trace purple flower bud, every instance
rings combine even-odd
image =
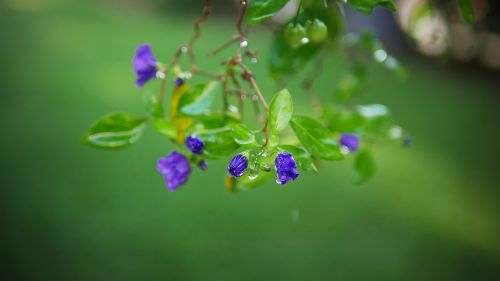
[[[243,175],[243,174],[246,170],[248,166],[248,161],[247,157],[241,154],[239,154],[232,158],[232,159],[227,169],[230,174],[235,177],[239,177]]]
[[[277,184],[286,184],[289,180],[294,180],[300,175],[297,171],[297,165],[293,156],[293,155],[288,152],[282,152],[278,154],[275,160],[275,164],[278,175]]]
[[[139,87],[143,86],[147,81],[156,77],[157,69],[157,62],[155,58],[149,45],[147,44],[142,44],[137,48],[136,53],[133,59],[133,67],[136,74],[137,75],[136,86]]]
[[[175,85],[178,87],[184,84],[184,80],[182,78],[178,77],[175,81]]]
[[[358,136],[353,134],[342,134],[340,138],[340,144],[348,148],[349,150],[350,151],[355,152],[358,150],[360,142],[360,140]]]
[[[201,159],[198,163],[198,167],[202,170],[206,170],[208,169],[208,165],[206,161],[202,160]]]
[[[190,151],[195,154],[201,154],[203,150],[205,145],[203,141],[199,138],[195,136],[188,136],[186,139],[185,144]]]
[[[183,184],[188,180],[191,170],[191,168],[188,159],[182,154],[176,151],[174,151],[166,156],[160,159],[157,163],[157,169],[164,177],[166,181],[167,188],[171,191],[175,191],[179,186]]]

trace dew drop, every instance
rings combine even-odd
[[[240,47],[245,48],[248,46],[248,41],[246,40],[244,40],[240,42]]]
[[[387,53],[386,51],[382,49],[377,49],[373,54],[374,60],[380,63],[385,61],[387,58]]]
[[[183,53],[187,53],[188,51],[188,47],[186,46],[182,46],[181,49],[182,54]]]
[[[309,38],[305,37],[304,37],[301,39],[301,43],[304,44],[310,43],[308,42],[310,41]]]
[[[255,64],[259,61],[258,60],[256,57],[252,57],[250,61],[251,61],[251,63]]]
[[[192,73],[188,71],[184,72],[179,75],[180,77],[180,78],[184,79],[188,79],[192,78]]]
[[[266,164],[265,163],[262,167],[262,169],[266,172],[272,171],[271,170],[271,169],[270,165]]]
[[[402,131],[401,127],[397,126],[395,126],[390,129],[390,137],[394,139],[398,139],[402,137]]]
[[[159,79],[164,79],[166,76],[164,72],[160,71],[156,72],[156,77]]]
[[[229,109],[229,111],[234,113],[238,112],[238,108],[236,106],[232,105],[230,105],[228,109]]]
[[[343,155],[345,155],[349,154],[350,151],[348,147],[346,146],[342,146],[341,145],[340,150]]]

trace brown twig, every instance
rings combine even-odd
[[[227,76],[230,78],[234,86],[236,87],[238,96],[238,108],[241,114],[242,120],[244,116],[244,103],[245,97],[246,95],[241,86],[235,74],[234,69],[231,65],[228,68]]]
[[[219,47],[207,53],[208,56],[212,56],[217,54],[233,44],[237,42],[242,40],[242,39],[241,35],[234,35],[233,37],[228,40]]]
[[[243,6],[237,21],[237,29],[239,33],[242,38],[246,38],[245,33],[242,27],[243,21],[247,12],[248,8],[248,0],[241,0],[240,2],[242,5]]]
[[[188,43],[180,48],[174,55],[171,61],[167,67],[163,70],[164,76],[161,83],[160,88],[160,93],[159,97],[160,101],[163,101],[165,94],[165,81],[168,74],[173,67],[178,64],[179,59],[183,53],[188,53],[190,58],[191,70],[196,69],[195,62],[195,55],[192,50],[193,46],[200,36],[202,35],[200,27],[200,24],[206,22],[212,10],[212,4],[211,0],[205,0],[205,3],[202,16],[198,19],[194,20],[193,24],[194,28],[194,34]]]
[[[223,76],[222,74],[214,72],[204,70],[200,69],[196,66],[194,66],[191,68],[191,72],[194,76],[196,74],[204,76],[217,80],[221,80]]]
[[[254,90],[260,101],[265,110],[268,111],[269,107],[256,82],[253,73],[239,60],[238,65],[242,68],[243,72],[243,76],[246,81],[248,81],[250,87]]]
[[[165,89],[165,78],[172,68],[176,66],[181,56],[187,53],[190,59],[190,70],[192,74],[203,75],[221,81],[223,88],[223,101],[224,109],[227,110],[229,106],[228,97],[233,92],[238,95],[238,102],[239,110],[243,119],[244,105],[244,101],[247,94],[238,80],[239,71],[235,72],[235,65],[242,69],[241,78],[246,81],[254,93],[252,100],[254,107],[257,120],[262,121],[262,114],[260,113],[259,102],[268,115],[269,107],[256,81],[252,72],[243,62],[242,57],[256,58],[256,53],[246,49],[242,43],[246,43],[246,31],[243,25],[244,19],[248,10],[248,4],[247,0],[239,0],[242,6],[241,11],[237,20],[236,27],[238,34],[235,35],[219,47],[208,53],[208,55],[215,55],[235,43],[240,42],[240,46],[238,47],[235,55],[227,61],[223,61],[222,64],[228,64],[224,74],[215,73],[199,69],[195,63],[196,58],[193,50],[193,46],[202,34],[201,32],[200,25],[206,22],[211,13],[212,7],[211,0],[205,0],[205,4],[202,16],[193,22],[194,30],[194,35],[187,44],[183,46],[176,52],[171,61],[162,71],[165,76],[161,81],[160,90],[160,100],[163,100]],[[269,142],[268,122],[267,117],[263,122],[264,124],[262,130],[266,136],[263,146]],[[230,89],[228,83],[230,80],[236,89]]]

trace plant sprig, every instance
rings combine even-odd
[[[353,182],[363,183],[373,176],[375,169],[373,150],[374,141],[409,143],[402,129],[393,122],[388,108],[379,104],[359,104],[366,87],[367,64],[374,63],[402,77],[405,71],[395,58],[388,54],[373,33],[345,34],[341,6],[347,4],[362,12],[370,13],[378,6],[392,10],[397,8],[392,0],[300,0],[290,20],[278,23],[273,39],[270,73],[276,80],[285,81],[312,61],[316,61],[315,67],[302,83],[303,89],[310,93],[312,108],[318,117],[294,115],[292,94],[286,89],[277,91],[269,104],[251,68],[246,62],[257,60],[257,53],[248,47],[247,26],[262,24],[272,18],[288,4],[289,0],[241,0],[239,13],[235,25],[235,34],[205,55],[217,56],[224,50],[234,47],[234,55],[221,61],[221,69],[215,72],[204,70],[197,65],[194,47],[203,33],[201,27],[210,17],[213,6],[211,0],[205,0],[202,15],[193,22],[194,33],[190,40],[177,50],[167,65],[157,61],[150,46],[146,44],[139,45],[134,58],[134,70],[137,75],[136,86],[140,87],[152,79],[160,79],[159,95],[146,94],[145,103],[148,116],[141,117],[126,113],[112,113],[96,121],[85,136],[85,142],[94,147],[109,149],[123,148],[137,141],[146,127],[148,119],[157,132],[178,145],[178,149],[157,161],[157,169],[164,176],[168,189],[173,191],[187,182],[194,166],[207,171],[210,160],[230,157],[225,185],[231,191],[249,190],[267,181],[276,170],[276,183],[283,184],[299,179],[300,171],[317,171],[318,160],[338,161],[354,157]],[[321,103],[314,91],[314,82],[321,74],[328,56],[334,52],[344,54],[350,63],[338,84],[332,88],[333,103]],[[262,126],[253,130],[245,122],[245,104],[249,99],[253,104],[255,120]],[[208,82],[191,85],[191,76],[203,76]],[[186,71],[182,71],[180,57],[188,55],[189,63]],[[213,101],[219,93],[222,97],[222,109],[215,109]],[[167,82],[173,80],[171,99],[166,100]],[[466,17],[470,19],[470,6],[459,1]],[[231,101],[231,96],[236,96],[236,106]]]

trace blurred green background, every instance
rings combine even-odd
[[[370,79],[367,102],[384,103],[390,107],[396,120],[412,134],[415,144],[411,149],[386,144],[376,150],[378,169],[376,177],[366,185],[356,186],[350,183],[352,161],[322,165],[320,175],[303,173],[300,179],[286,186],[270,183],[253,191],[235,194],[226,191],[222,184],[226,161],[211,162],[208,172],[195,171],[188,184],[174,193],[168,192],[155,168],[157,159],[173,150],[171,143],[149,130],[137,144],[118,152],[95,150],[82,145],[80,141],[88,126],[102,114],[118,110],[142,113],[142,91],[134,87],[131,58],[138,43],[150,42],[159,60],[168,61],[180,44],[188,39],[192,31],[191,20],[198,14],[187,14],[171,9],[158,10],[139,1],[97,1],[5,0],[0,5],[0,56],[3,66],[0,79],[1,169],[0,221],[1,225],[1,280],[491,280],[500,275],[500,191],[499,156],[500,86],[497,73],[484,73],[468,67],[454,68],[415,56],[397,55],[411,73],[406,81],[397,80],[389,73],[375,69]],[[233,18],[215,15],[203,29],[205,35],[196,48],[201,54],[233,35]],[[270,33],[264,30],[254,30],[250,42],[262,58],[254,68],[268,98],[277,88],[266,75]],[[331,98],[332,84],[342,65],[332,57],[318,83],[318,91],[324,101]],[[307,95],[292,82],[290,89],[300,112],[308,111]],[[221,58],[200,58],[200,64],[214,70]],[[144,91],[154,90],[157,85],[153,83]]]

